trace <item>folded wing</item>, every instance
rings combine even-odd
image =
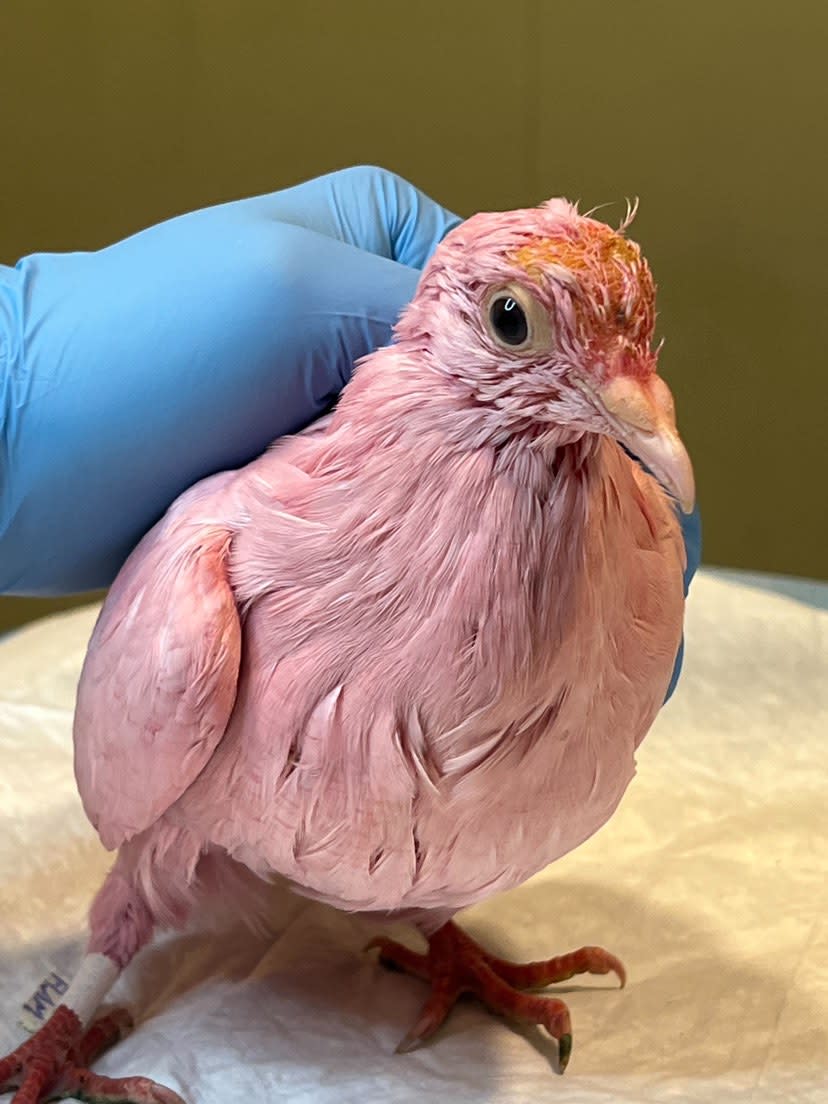
[[[151,531],[136,549],[113,585],[92,635],[79,686],[74,727],[76,777],[85,810],[107,848],[114,849],[153,824],[200,774],[223,736],[235,702],[241,647],[241,631],[237,607],[225,572],[232,534],[227,528],[187,519],[176,510]]]

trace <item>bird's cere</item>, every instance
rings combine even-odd
[[[587,381],[579,381],[581,388],[593,398],[599,410],[603,411],[618,440],[622,443],[649,468],[665,489],[673,495],[685,513],[692,513],[695,501],[695,482],[691,460],[676,430],[674,401],[668,385],[656,375],[642,381],[628,376],[611,377],[603,387],[593,389]]]

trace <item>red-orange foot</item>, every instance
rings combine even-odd
[[[113,1079],[92,1073],[87,1067],[101,1052],[128,1033],[132,1025],[128,1012],[118,1010],[98,1020],[85,1032],[76,1014],[65,1005],[61,1005],[43,1027],[11,1054],[0,1060],[0,1093],[17,1090],[10,1104],[38,1104],[70,1097],[94,1104],[185,1104],[178,1094],[146,1078],[136,1077]]]
[[[572,1035],[569,1012],[566,1005],[556,998],[530,995],[518,990],[539,989],[584,973],[601,974],[616,973],[623,988],[626,980],[625,968],[616,957],[599,947],[587,947],[549,960],[517,965],[489,954],[453,923],[448,923],[430,937],[428,954],[419,954],[396,942],[382,937],[374,938],[367,946],[380,948],[380,962],[414,975],[430,983],[432,991],[415,1025],[397,1047],[398,1053],[413,1050],[438,1030],[461,993],[474,993],[491,1011],[509,1018],[542,1026],[558,1041],[560,1072],[565,1070],[571,1053]]]

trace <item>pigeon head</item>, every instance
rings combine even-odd
[[[639,458],[688,513],[695,497],[692,465],[677,431],[672,393],[657,371],[658,350],[654,347],[655,283],[639,247],[625,235],[635,210],[617,230],[584,214],[565,200],[553,199],[534,209],[476,214],[445,237],[426,268],[414,298],[397,325],[397,340],[411,346],[504,432],[552,433],[561,443],[588,433],[610,435]]]

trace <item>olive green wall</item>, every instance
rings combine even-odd
[[[260,0],[4,0],[0,10],[0,260],[11,262],[29,250],[92,249],[164,217],[201,205],[276,188],[349,163],[372,162],[397,170],[461,213],[526,205],[558,193],[593,205],[639,194],[642,208],[635,227],[660,283],[660,332],[667,337],[661,365],[676,394],[680,424],[695,461],[706,530],[705,561],[818,577],[828,576],[825,441],[828,402],[825,220],[828,4],[751,0],[559,2],[538,0],[283,2]],[[0,625],[46,607],[0,600]]]

